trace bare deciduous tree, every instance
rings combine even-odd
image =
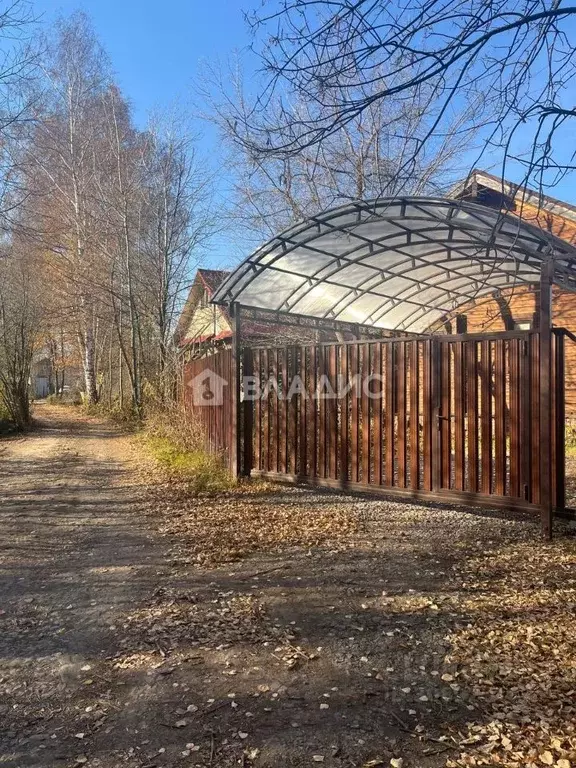
[[[251,22],[263,41],[259,51],[268,77],[258,98],[247,113],[239,110],[233,118],[244,122],[250,150],[284,158],[321,145],[378,105],[398,99],[405,103],[418,102],[423,93],[432,96],[434,105],[426,132],[415,137],[414,145],[402,166],[402,173],[411,173],[427,146],[449,132],[454,116],[464,105],[481,97],[483,108],[476,121],[482,132],[484,152],[515,160],[524,167],[524,181],[540,187],[556,183],[574,168],[574,151],[569,139],[576,114],[571,83],[575,75],[576,45],[573,40],[576,8],[548,0],[465,0],[456,6],[447,0],[419,0],[392,4],[367,0],[282,0],[277,7],[255,13]],[[285,98],[287,93],[295,93],[311,108],[305,116]],[[277,95],[282,101],[282,122],[269,115],[269,107]]]
[[[39,330],[41,326],[41,287],[38,279],[39,271],[37,262],[29,244],[18,242],[12,244],[0,254],[0,397],[17,428],[24,429],[30,422],[29,382],[33,357],[39,337]]]
[[[24,238],[39,257],[38,268],[47,291],[43,295],[42,353],[51,361],[57,390],[63,386],[63,369],[78,356],[81,361],[87,403],[96,404],[104,393],[110,406],[117,400],[124,406],[127,393],[132,411],[141,414],[146,387],[165,394],[171,390],[165,374],[172,350],[172,334],[183,295],[191,281],[191,269],[198,259],[198,249],[213,232],[216,217],[211,209],[210,179],[196,155],[195,143],[186,126],[168,120],[141,130],[134,126],[129,107],[111,73],[108,61],[85,15],[77,13],[59,22],[41,43],[44,51],[37,80],[25,88],[34,106],[29,119],[15,131],[9,154],[22,194],[17,214],[10,223],[9,239]]]
[[[152,363],[159,377],[158,386],[160,392],[165,392],[166,382],[163,377],[170,358],[171,339],[179,309],[191,282],[191,269],[198,264],[198,251],[217,230],[217,215],[214,209],[211,175],[204,170],[195,149],[193,139],[180,119],[172,118],[164,121],[154,120],[147,131],[147,151],[144,155],[145,166],[144,177],[146,230],[142,238],[142,273],[146,282],[143,297],[152,334]]]
[[[424,151],[414,153],[418,143],[427,133],[434,119],[437,98],[431,89],[421,89],[417,98],[410,100],[395,98],[368,102],[366,108],[325,134],[322,141],[300,144],[296,151],[279,151],[273,141],[294,126],[313,124],[335,110],[338,104],[354,98],[358,91],[343,79],[321,104],[295,90],[280,94],[271,94],[261,112],[257,114],[245,94],[246,90],[237,66],[224,74],[214,68],[204,77],[205,87],[198,89],[211,108],[208,118],[215,122],[228,147],[235,185],[234,216],[246,229],[257,235],[272,235],[299,219],[353,199],[366,199],[403,193],[434,193],[449,186],[465,169],[459,163],[464,150],[469,147],[475,132],[473,119],[479,106],[479,98],[459,111],[445,134],[428,143]],[[373,82],[362,86],[362,93],[377,95],[377,84]]]
[[[101,172],[100,155],[102,140],[101,95],[110,82],[107,60],[83,14],[75,14],[70,20],[58,23],[55,40],[47,43],[41,85],[36,97],[36,111],[32,135],[28,138],[27,169],[27,186],[30,197],[28,218],[57,263],[60,274],[60,290],[65,291],[69,314],[74,317],[78,342],[81,351],[88,402],[98,401],[97,372],[98,298],[93,289],[93,280],[100,270],[96,257],[96,246],[100,233],[95,208],[97,175]]]

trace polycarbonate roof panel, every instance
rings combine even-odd
[[[436,198],[396,198],[354,203],[324,212],[283,232],[243,261],[215,293],[215,302],[364,323],[385,328],[420,332],[460,305],[490,294],[497,289],[537,281],[541,264],[549,258],[554,258],[556,283],[567,289],[576,290],[576,248],[565,242],[515,217],[474,203]]]

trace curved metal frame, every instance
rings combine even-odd
[[[576,290],[576,248],[565,242],[516,217],[487,208],[475,203],[437,198],[405,197],[353,203],[327,211],[292,227],[271,240],[243,261],[216,292],[213,302],[271,309],[253,300],[243,302],[243,295],[248,289],[257,294],[259,276],[269,272],[298,277],[302,281],[279,301],[274,311],[337,319],[354,303],[361,311],[362,297],[376,297],[381,300],[376,309],[372,300],[361,323],[393,329],[420,330],[424,320],[429,325],[427,314],[431,312],[441,316],[494,290],[520,282],[533,284],[543,262],[552,257],[555,263],[555,282],[568,289]],[[307,312],[298,307],[316,287],[322,284],[344,290],[344,295],[335,296],[331,306]],[[321,256],[324,263],[308,273],[277,262],[297,253]],[[327,235],[350,239],[350,246],[336,255],[320,241]],[[339,273],[357,265],[373,273],[354,284]],[[368,237],[358,227],[380,222],[387,230],[380,236]],[[401,304],[407,305],[408,312],[396,321],[386,324],[386,316]],[[424,278],[412,277],[409,272],[420,267],[436,268]],[[386,289],[386,282],[399,277],[403,284],[395,291]],[[442,292],[430,300],[423,299],[423,292],[432,289]],[[386,267],[387,252],[394,256],[394,263]],[[431,247],[423,253],[412,252],[426,244]],[[382,264],[369,263],[376,257],[382,257]]]

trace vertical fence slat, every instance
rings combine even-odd
[[[435,340],[431,341],[431,353],[430,357],[431,367],[431,373],[430,377],[431,385],[431,398],[432,446],[431,462],[432,466],[432,489],[436,491],[440,490],[442,486],[442,451],[441,428],[441,370],[442,366],[441,343]]]
[[[337,479],[338,439],[338,404],[337,399],[332,395],[338,393],[336,359],[337,353],[335,345],[330,345],[328,363],[329,369],[330,393],[331,397],[328,401],[328,417],[329,421],[328,425],[329,443],[328,468],[328,476],[332,479]]]
[[[530,432],[531,478],[532,501],[536,504],[540,503],[540,382],[540,337],[539,333],[533,333],[531,337],[529,364],[529,368],[532,378],[532,386],[530,387],[531,399],[530,409],[531,413],[531,423],[529,427]]]
[[[407,465],[406,420],[406,342],[399,342],[397,346],[396,355],[397,383],[396,382],[397,392],[396,410],[397,412],[397,441],[398,449],[397,453],[398,469],[398,475],[397,482],[400,488],[406,488],[407,474]]]
[[[431,379],[432,371],[432,364],[431,357],[433,348],[430,340],[426,340],[423,345],[423,486],[424,490],[431,491],[433,487],[432,454],[433,454],[433,437],[432,414],[433,410],[432,391],[432,383]]]
[[[263,390],[261,397],[261,409],[262,437],[261,450],[262,454],[261,461],[261,466],[264,471],[268,471],[270,467],[269,465],[270,447],[269,403],[269,396],[266,389]],[[261,355],[261,360],[262,364],[261,368],[263,380],[263,388],[267,387],[269,376],[269,350],[264,350]],[[266,393],[266,398],[263,397]]]
[[[531,334],[522,339],[520,346],[519,376],[520,380],[519,394],[520,398],[520,495],[524,500],[531,500],[532,496],[531,487],[531,477],[532,465],[531,461],[532,441],[532,407],[531,374]]]
[[[565,447],[566,443],[565,436],[565,342],[563,332],[559,331],[554,337],[554,356],[553,360],[554,378],[554,409],[553,413],[554,427],[554,471],[553,475],[554,495],[553,499],[555,508],[562,510],[566,507],[565,480]]]
[[[242,419],[241,424],[242,428],[241,443],[242,457],[241,474],[246,477],[249,477],[254,465],[254,445],[255,441],[254,420],[254,400],[246,398],[246,392],[244,392],[244,398],[241,404],[242,410]],[[254,376],[254,357],[251,349],[248,347],[243,350],[242,361],[242,376],[247,378]]]
[[[349,349],[347,345],[340,346],[339,372],[345,393],[339,401],[341,410],[340,417],[340,454],[339,459],[340,475],[340,479],[342,486],[347,485],[349,478],[349,438],[350,410],[349,376],[348,361]]]
[[[451,343],[443,342],[439,345],[441,352],[441,457],[442,462],[441,479],[441,487],[448,490],[451,486],[451,460],[452,456],[451,433],[451,421],[452,417],[451,410]]]
[[[316,397],[317,375],[317,347],[312,347],[309,351],[309,366],[307,387],[308,435],[308,477],[313,478],[317,476],[317,403]]]
[[[298,406],[299,418],[298,427],[299,431],[298,450],[298,475],[302,478],[307,476],[308,439],[307,400],[307,381],[308,369],[307,352],[306,347],[301,346],[299,352],[299,368],[295,373],[300,376],[301,382],[301,387],[298,396]]]
[[[330,477],[331,430],[330,425],[330,412],[331,402],[328,397],[330,386],[330,347],[324,345],[322,357],[322,370],[324,385],[322,389],[323,399],[321,404],[323,416],[321,430],[323,447],[323,472],[322,476],[326,478]]]
[[[318,392],[318,442],[317,446],[318,458],[318,466],[317,470],[319,478],[326,478],[326,472],[327,443],[326,436],[326,400],[325,396],[326,368],[326,347],[319,347],[317,356],[318,370],[317,386]]]
[[[370,344],[363,344],[360,351],[362,356],[361,367],[361,418],[362,438],[361,461],[361,474],[362,482],[366,484],[369,482],[370,462],[370,401],[366,389],[365,383],[370,372]]]
[[[386,383],[385,418],[385,431],[386,435],[385,446],[385,463],[386,473],[385,482],[390,487],[395,486],[394,469],[394,462],[395,442],[394,433],[395,401],[394,393],[395,395],[394,345],[391,341],[386,344]]]
[[[279,359],[278,365],[279,381],[278,412],[278,444],[279,454],[278,465],[280,473],[285,474],[287,470],[287,446],[288,436],[287,432],[288,420],[287,416],[288,408],[288,404],[286,396],[287,386],[287,364],[288,350],[285,348],[278,351]]]
[[[350,437],[351,443],[350,452],[351,474],[351,482],[359,482],[359,412],[358,414],[359,398],[357,377],[358,369],[358,346],[353,344],[350,348],[350,355],[349,359],[350,375],[354,382],[354,386],[351,392],[351,433]]]
[[[480,406],[481,412],[480,416],[481,420],[481,492],[486,495],[491,494],[492,482],[492,387],[491,364],[491,350],[489,341],[482,341],[480,353],[480,393],[481,401]]]
[[[258,470],[262,470],[262,425],[261,421],[262,415],[261,399],[257,394],[254,403],[254,422],[255,426],[254,441],[254,467]],[[256,386],[259,388],[262,382],[261,365],[261,349],[254,350],[253,361],[254,374],[256,382]]]
[[[373,423],[373,472],[371,480],[378,485],[382,485],[382,417],[383,413],[382,386],[382,344],[378,342],[374,345],[373,352],[373,372],[375,376],[373,387],[374,398],[372,401]]]
[[[271,356],[270,372],[271,380],[271,397],[270,430],[270,455],[271,469],[275,472],[279,472],[278,455],[278,350],[273,350]]]
[[[287,363],[287,387],[286,391],[287,431],[287,473],[297,474],[298,436],[298,399],[293,393],[292,383],[298,370],[297,351],[297,346],[291,346],[287,351],[289,355]]]
[[[467,452],[468,474],[468,491],[477,494],[479,487],[478,459],[479,461],[478,440],[479,435],[478,428],[478,367],[477,358],[478,348],[475,340],[466,341],[467,388]]]
[[[506,424],[505,401],[505,360],[504,339],[499,339],[494,342],[495,351],[494,364],[494,431],[495,453],[495,481],[494,492],[498,495],[505,495],[506,483]]]
[[[510,443],[510,461],[509,492],[511,497],[521,497],[520,484],[520,394],[522,383],[519,376],[520,368],[520,350],[521,342],[517,339],[511,339],[509,347],[509,421]]]
[[[460,491],[464,490],[465,484],[465,415],[466,394],[463,347],[463,343],[459,341],[454,344],[454,389],[455,393],[454,404],[454,477],[455,489]]]
[[[557,335],[552,331],[550,341],[550,355],[551,359],[550,372],[551,419],[550,432],[550,457],[551,463],[550,482],[551,504],[552,508],[556,507],[557,489],[557,481],[558,477],[557,470],[557,422],[556,418],[557,406],[557,376],[558,372],[557,361]]]
[[[408,344],[410,351],[409,355],[410,361],[410,374],[409,378],[410,384],[410,485],[413,490],[417,490],[420,486],[420,441],[419,428],[420,422],[419,411],[420,387],[419,342],[413,341]]]

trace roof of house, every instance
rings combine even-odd
[[[229,271],[223,270],[202,269],[198,269],[182,311],[174,334],[174,339],[177,344],[181,344],[186,341],[185,335],[195,310],[200,300],[202,292],[197,289],[200,286],[204,287],[209,299],[211,299],[219,286],[230,273]],[[222,307],[221,310],[227,318],[227,311],[225,307]]]
[[[518,215],[528,221],[537,220],[540,227],[571,243],[576,243],[576,206],[520,185],[513,183],[482,170],[474,169],[466,178],[456,184],[450,192],[449,197],[466,199],[471,198],[476,198],[483,202],[479,188],[492,191],[498,196],[503,207]]]
[[[197,276],[201,279],[207,290],[210,298],[211,298],[225,278],[230,275],[230,271],[226,270],[215,270],[200,268],[197,272]]]

